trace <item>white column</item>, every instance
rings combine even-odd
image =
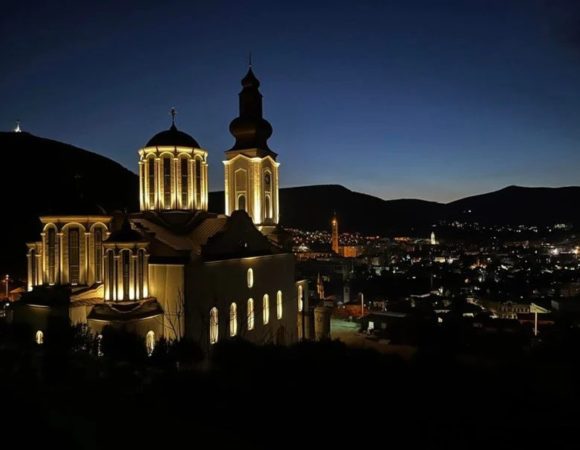
[[[32,274],[33,274],[32,266],[33,262],[31,254],[29,249],[29,251],[27,255],[27,266],[28,270],[27,275],[27,290],[30,291],[32,290],[33,282]]]
[[[42,243],[41,264],[42,276],[43,280],[49,281],[48,268],[48,264],[46,260],[48,253],[46,245],[47,245],[46,240],[46,233],[42,231],[41,236]]]

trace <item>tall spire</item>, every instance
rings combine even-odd
[[[17,120],[16,122],[16,126],[14,130],[12,130],[16,133],[21,133],[22,131],[20,127],[20,120]]]
[[[252,53],[250,50],[249,55],[249,69],[253,68],[252,67]]]
[[[266,154],[275,155],[269,148],[267,142],[272,133],[272,128],[269,122],[263,118],[262,107],[262,96],[259,90],[260,83],[254,74],[252,68],[251,52],[249,55],[249,67],[247,73],[241,82],[243,88],[239,95],[239,116],[230,123],[230,133],[235,137],[236,141],[234,145],[230,150],[238,150],[257,149]]]

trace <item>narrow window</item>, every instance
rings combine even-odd
[[[39,330],[38,330],[35,335],[35,340],[36,344],[41,345],[44,343],[44,336],[43,331]]]
[[[54,284],[56,281],[56,232],[54,228],[50,228],[48,231],[47,241],[48,249],[48,270],[49,284]]]
[[[210,344],[214,344],[218,342],[218,311],[215,307],[210,310]]]
[[[202,165],[201,158],[197,157],[195,161],[195,167],[196,165],[195,174],[195,181],[196,209],[201,209],[201,202],[202,180]]]
[[[165,209],[171,209],[172,205],[171,204],[171,167],[172,159],[169,155],[162,158],[163,164],[163,185],[164,201],[164,205]]]
[[[250,298],[247,303],[247,322],[248,330],[253,330],[254,328],[254,303],[253,299]]]
[[[115,259],[113,251],[109,251],[107,256],[108,260],[108,265],[109,299],[112,300],[116,300],[115,295],[115,288],[116,284],[115,273]]]
[[[270,219],[272,218],[272,214],[271,205],[270,195],[266,195],[265,198],[265,217],[266,219]]]
[[[138,290],[139,290],[138,294],[140,298],[144,298],[144,283],[145,261],[145,251],[143,250],[139,250],[138,257],[138,275],[137,279],[138,283]]]
[[[68,246],[69,270],[69,278],[70,284],[75,285],[79,284],[80,280],[80,248],[79,250],[80,243],[79,228],[70,228],[68,235],[69,239]]]
[[[152,355],[155,348],[155,335],[154,331],[150,330],[146,335],[146,347],[148,356]]]
[[[230,308],[230,319],[229,324],[230,332],[230,336],[233,337],[237,335],[237,307],[236,303],[231,303]]]
[[[129,300],[130,276],[130,256],[131,256],[129,251],[122,251],[122,273],[123,291],[123,295],[122,300]]]
[[[303,311],[303,289],[302,285],[299,285],[298,288],[298,297],[297,301],[298,305],[298,311],[301,312]]]
[[[244,194],[240,194],[238,197],[237,208],[235,209],[240,210],[246,210],[246,197]]]
[[[247,282],[248,288],[252,288],[254,283],[253,270],[251,267],[247,272]]]
[[[36,252],[33,248],[31,251],[30,249],[30,258],[31,270],[30,275],[32,282],[32,286],[36,286]]]
[[[188,169],[189,159],[186,157],[182,157],[180,160],[181,184],[181,209],[188,209],[188,202],[189,198],[188,196],[189,188],[188,183],[189,185]]]
[[[95,282],[98,283],[102,282],[103,276],[102,264],[103,262],[103,250],[102,246],[103,236],[103,231],[102,227],[97,227],[94,231],[94,256],[95,278]]]
[[[148,184],[149,206],[152,210],[155,205],[155,188],[156,190],[155,181],[155,158],[156,157],[152,156],[148,158],[147,170],[148,168]]]
[[[283,313],[283,304],[282,299],[283,301],[282,292],[283,291],[278,291],[277,294],[277,319],[282,319]]]
[[[263,322],[266,326],[269,322],[270,311],[269,304],[269,297],[266,293],[263,297]]]

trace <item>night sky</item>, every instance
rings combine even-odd
[[[157,132],[170,126],[170,107],[178,109],[177,127],[191,134],[210,154],[210,189],[223,189],[223,152],[234,143],[227,126],[237,114],[240,80],[247,71],[247,54],[252,51],[256,76],[261,80],[265,115],[275,129],[269,146],[280,155],[282,186],[332,183],[385,198],[412,197],[445,201],[501,188],[507,185],[553,186],[580,185],[580,2],[551,0],[373,1],[150,1],[73,1],[47,2],[3,1],[0,16],[0,129],[9,131],[20,118],[24,130],[104,154],[136,172],[138,148]]]

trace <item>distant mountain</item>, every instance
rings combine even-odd
[[[542,188],[534,188],[514,186],[510,186],[498,191],[466,198],[450,203],[446,207],[448,217],[486,224],[538,224],[571,223],[580,224],[580,197],[580,187]]]
[[[340,185],[316,185],[302,187],[284,188],[280,190],[280,203],[281,207],[280,216],[281,223],[285,226],[310,230],[322,230],[330,228],[330,221],[335,211],[339,219],[341,230],[359,231],[364,233],[377,234],[385,234],[412,227],[428,225],[442,216],[445,206],[438,203],[411,199],[386,201],[370,195],[354,192]],[[223,212],[224,196],[222,192],[211,192],[209,200],[210,207],[216,212]]]
[[[0,226],[0,272],[24,274],[26,268],[25,241],[39,238],[40,226],[38,219],[40,214],[57,214],[105,210],[109,212],[126,208],[131,211],[138,210],[138,179],[136,175],[110,159],[70,145],[24,133],[0,133],[0,153],[3,157],[0,173],[4,188]],[[351,191],[340,185],[320,185],[280,189],[281,222],[284,226],[313,230],[329,229],[331,218],[335,210],[339,218],[341,230],[377,234],[409,233],[414,234],[425,234],[430,225],[440,220],[459,220],[493,224],[540,224],[567,223],[580,224],[580,187],[550,188],[528,188],[511,186],[496,192],[470,197],[447,204],[411,199],[387,200]],[[223,192],[211,192],[209,198],[210,211],[223,212],[224,204]]]

